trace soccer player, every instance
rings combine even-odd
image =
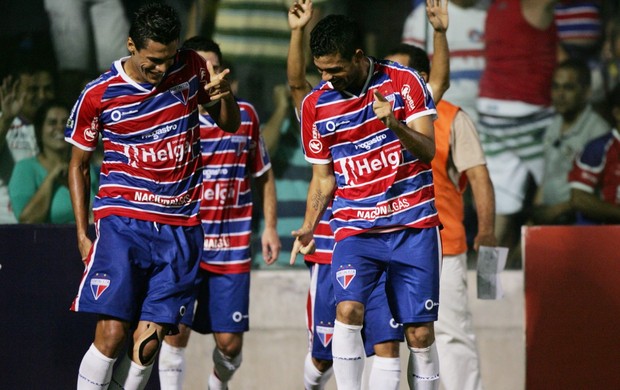
[[[65,138],[73,145],[69,173],[69,184],[76,222],[78,246],[85,268],[78,293],[72,305],[72,311],[99,313],[93,344],[83,357],[78,376],[78,389],[105,389],[109,385],[125,389],[144,388],[164,336],[175,328],[191,303],[198,270],[203,238],[199,215],[202,180],[198,107],[203,104],[220,128],[228,132],[236,131],[240,123],[239,109],[225,77],[227,70],[217,74],[209,63],[192,50],[178,50],[181,24],[174,9],[162,3],[148,3],[138,10],[130,28],[127,46],[130,55],[115,62],[109,71],[87,85],[75,104],[67,124]],[[100,184],[93,207],[97,237],[93,241],[87,236],[88,214],[89,162],[100,135],[103,139],[104,157],[101,169]],[[114,364],[134,326],[133,335],[128,352],[114,370]]]
[[[435,207],[430,162],[434,155],[433,119],[436,111],[424,82],[414,70],[365,56],[361,43],[362,37],[355,23],[343,15],[330,15],[321,20],[312,31],[310,43],[314,62],[324,80],[304,99],[301,112],[302,144],[307,160],[313,164],[313,175],[310,185],[305,219],[301,228],[293,233],[296,237],[291,260],[299,252],[305,253],[314,245],[313,233],[326,208],[333,198],[333,216],[330,223],[336,242],[332,258],[331,277],[337,304],[332,344],[333,367],[339,389],[360,389],[364,363],[364,348],[361,331],[364,314],[371,293],[385,272],[386,278],[386,292],[390,308],[397,322],[404,324],[405,335],[411,352],[408,376],[409,387],[435,386],[439,377],[437,353],[434,345],[433,326],[438,310],[439,268],[441,253],[438,228],[439,222]]]
[[[185,364],[185,352],[192,329],[200,333],[213,333],[216,343],[213,353],[214,370],[208,378],[208,388],[212,390],[226,389],[228,382],[242,361],[243,333],[249,330],[249,306],[251,257],[250,248],[252,228],[252,207],[251,178],[255,180],[257,191],[262,199],[265,227],[262,236],[263,260],[269,265],[277,260],[280,248],[280,242],[276,229],[276,204],[275,181],[268,154],[261,135],[258,115],[250,103],[238,99],[241,115],[241,126],[235,134],[229,134],[219,129],[208,113],[201,111],[200,121],[202,154],[205,167],[200,215],[204,232],[204,248],[200,266],[201,279],[198,290],[196,313],[187,311],[179,326],[180,334],[166,337],[160,353],[159,364],[160,385],[163,390],[182,389]],[[222,56],[219,45],[212,40],[200,37],[192,37],[184,43],[182,47],[195,50],[213,65],[216,73],[220,67]]]

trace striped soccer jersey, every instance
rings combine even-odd
[[[422,162],[403,148],[398,137],[377,118],[373,111],[374,91],[377,90],[392,103],[395,117],[405,124],[421,116],[436,114],[435,105],[421,77],[411,69],[389,61],[380,61],[370,58],[370,69],[368,78],[359,96],[335,90],[329,82],[321,82],[303,101],[301,120],[302,126],[302,146],[308,162],[315,164],[333,164],[336,181],[336,188],[333,204],[333,217],[330,223],[337,242],[349,236],[373,229],[390,229],[402,227],[424,228],[440,225],[434,203],[434,195],[431,165]]]
[[[617,129],[613,129],[612,131],[589,142],[584,148],[581,154],[575,161],[574,166],[569,175],[569,180],[571,188],[579,189],[589,193],[598,195],[605,202],[616,205],[620,205],[620,133]]]
[[[182,50],[177,53],[174,63],[158,86],[137,83],[126,74],[122,65],[127,58],[116,61],[109,71],[87,85],[73,107],[65,132],[66,141],[84,150],[92,151],[96,148],[100,133],[103,141],[104,157],[101,169],[99,190],[95,198],[93,208],[95,220],[111,215],[116,215],[174,225],[196,225],[200,222],[198,214],[201,190],[202,166],[200,155],[198,116],[198,105],[210,102],[203,87],[209,80],[205,61],[195,52]]]
[[[250,177],[259,177],[268,171],[271,167],[269,156],[260,133],[259,122],[255,109],[250,103],[238,100],[242,123],[236,133],[228,133],[218,128],[212,118],[207,115],[200,115],[201,150],[204,165],[203,192],[200,209],[200,213],[204,235],[204,248],[201,265],[203,269],[217,273],[234,273],[249,272],[251,265],[250,247],[252,228],[252,199]]]

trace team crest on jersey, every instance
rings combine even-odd
[[[343,289],[347,289],[350,284],[356,275],[356,269],[352,268],[353,267],[349,264],[345,266],[340,266],[336,274],[336,279]]]
[[[84,129],[84,137],[87,142],[91,142],[95,140],[97,138],[98,118],[99,117],[93,117],[90,128],[88,128]]]
[[[110,279],[104,274],[102,275],[96,274],[94,278],[91,279],[90,284],[91,291],[95,300],[98,300],[105,290],[109,287],[110,283]]]
[[[236,156],[241,156],[242,154],[245,149],[247,141],[247,138],[242,136],[232,136],[231,138],[231,142],[236,145],[235,146],[236,152]]]
[[[330,343],[332,339],[333,335],[334,329],[333,327],[320,326],[316,326],[316,332],[323,346],[323,347],[327,347]]]
[[[188,81],[183,83],[172,87],[170,89],[171,94],[184,105],[187,105],[187,102],[189,98],[189,85]]]

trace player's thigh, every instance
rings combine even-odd
[[[439,233],[439,229],[435,227],[422,229],[406,229],[399,231],[394,243],[392,255],[387,271],[386,290],[387,298],[394,318],[399,323],[419,323],[437,320],[439,301],[439,286],[441,259],[441,243]]]

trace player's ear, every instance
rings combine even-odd
[[[132,38],[129,37],[127,41],[127,48],[130,54],[133,55],[137,52],[137,49],[135,44],[132,39]]]

